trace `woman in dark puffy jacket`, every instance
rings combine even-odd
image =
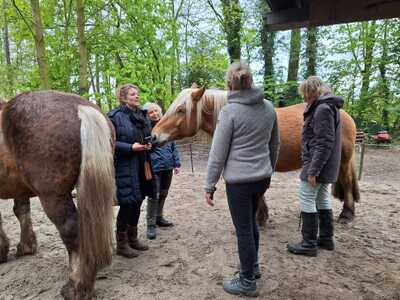
[[[288,243],[288,251],[295,254],[310,256],[317,256],[318,249],[334,250],[334,235],[332,207],[329,191],[329,185],[337,181],[340,166],[341,154],[341,129],[340,110],[343,106],[343,99],[332,94],[331,88],[316,76],[312,76],[299,85],[299,90],[307,104],[304,114],[304,123],[302,133],[302,155],[303,167],[300,176],[300,184],[299,195],[301,207],[302,229],[302,240],[298,243]]]
[[[121,104],[118,108],[108,113],[108,116],[114,125],[116,133],[116,142],[114,162],[115,166],[118,204],[120,208],[118,213],[116,226],[117,254],[129,258],[139,255],[134,250],[147,250],[148,246],[139,241],[138,236],[138,230],[137,226],[140,214],[142,202],[146,196],[154,196],[150,154],[151,144],[145,142],[145,137],[150,136],[151,132],[151,125],[146,113],[144,110],[140,109],[139,94],[139,89],[134,85],[130,84],[126,84],[117,89],[117,97]]]
[[[147,235],[148,239],[156,239],[156,225],[163,227],[168,227],[173,226],[173,223],[167,220],[163,216],[163,209],[171,183],[173,171],[178,174],[181,166],[178,151],[175,142],[170,142],[163,146],[154,148],[151,154],[152,165],[154,173],[156,189],[155,197],[149,197],[147,205]],[[153,128],[162,116],[162,111],[160,106],[154,103],[145,103],[144,107],[153,125]]]

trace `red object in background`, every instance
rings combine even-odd
[[[380,142],[390,142],[392,138],[388,132],[386,131],[379,131],[376,135],[372,135],[372,137],[375,141]]]

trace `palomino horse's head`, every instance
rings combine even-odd
[[[152,131],[152,143],[160,145],[172,140],[176,140],[195,135],[198,130],[199,130],[202,110],[202,99],[205,92],[205,87],[200,88],[193,86],[192,88],[186,89],[180,92],[175,101],[171,105],[165,114]]]

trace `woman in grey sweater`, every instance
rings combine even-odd
[[[228,97],[228,103],[220,112],[209,156],[205,189],[205,200],[210,206],[214,205],[213,195],[216,184],[222,174],[226,184],[228,203],[237,238],[240,263],[240,271],[239,276],[223,283],[224,290],[229,293],[250,296],[258,296],[255,278],[260,276],[258,262],[259,233],[255,217],[259,198],[263,195],[269,186],[271,177],[277,160],[279,145],[279,134],[276,113],[271,102],[264,100],[262,91],[253,87],[252,75],[248,66],[242,62],[232,63],[228,69],[226,79],[229,90]]]

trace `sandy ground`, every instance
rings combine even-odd
[[[298,184],[297,172],[275,174],[273,178],[271,188],[267,193],[268,204],[270,208],[270,219],[261,233],[260,260],[263,276],[258,282],[261,299],[400,299],[400,151],[367,149],[363,178],[361,182],[362,202],[357,205],[357,217],[351,225],[336,225],[337,250],[333,252],[322,250],[317,258],[311,258],[289,255],[286,250],[286,243],[299,239],[298,222],[299,209],[296,196]],[[213,209],[205,205],[202,191],[205,163],[204,158],[195,157],[195,174],[191,173],[187,157],[184,157],[184,171],[175,177],[166,206],[166,215],[176,223],[172,229],[160,229],[157,239],[149,242],[150,249],[137,258],[129,260],[115,256],[112,265],[98,274],[95,293],[95,299],[234,299],[238,298],[224,293],[221,286],[223,278],[231,276],[237,269],[236,241],[226,202],[223,185],[220,181],[215,197],[216,205]],[[14,259],[19,235],[19,227],[12,211],[12,201],[0,201],[0,209],[3,215],[4,228],[10,239],[11,247],[8,263],[0,265],[0,299],[61,299],[59,291],[66,279],[67,254],[55,228],[44,214],[38,200],[32,199],[34,229],[37,234],[39,245],[38,255]],[[143,238],[145,231],[145,212],[140,219],[140,231]],[[336,216],[340,213],[341,202],[334,200],[334,211]]]

